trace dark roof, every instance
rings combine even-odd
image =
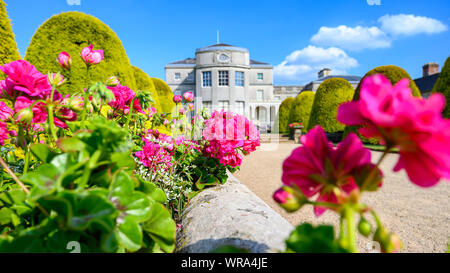
[[[424,93],[432,90],[436,81],[439,76],[440,73],[437,73],[432,75],[420,78],[414,80],[421,93]]]
[[[257,64],[262,65],[271,65],[268,63],[261,62],[254,60],[250,59],[250,64],[255,64],[259,65]]]
[[[168,63],[171,64],[196,64],[196,59],[194,58],[188,58],[186,59],[174,62]]]
[[[319,81],[321,82],[331,78],[342,78],[350,82],[351,81],[355,82],[359,82],[362,78],[363,77],[348,75],[330,75],[323,78],[321,78],[315,81]]]

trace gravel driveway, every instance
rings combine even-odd
[[[393,173],[392,169],[398,158],[397,153],[387,156],[381,167],[385,175],[383,187],[379,191],[372,193],[365,193],[362,199],[365,203],[375,208],[381,220],[387,228],[395,233],[402,239],[404,246],[402,252],[446,252],[450,236],[450,182],[442,181],[435,187],[427,189],[416,186],[409,181],[404,171]],[[290,143],[280,143],[277,149],[272,151],[264,151],[264,147],[245,157],[240,171],[236,172],[235,176],[251,190],[294,225],[308,221],[316,224],[321,223],[333,223],[337,229],[338,217],[334,212],[328,211],[319,218],[315,218],[312,211],[312,207],[308,206],[294,213],[287,213],[272,200],[272,193],[281,186],[282,161],[299,145]],[[360,252],[369,252],[370,241],[360,235],[359,240]],[[372,162],[375,162],[381,156],[381,152],[372,152]]]

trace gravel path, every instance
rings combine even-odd
[[[387,228],[395,233],[402,239],[404,246],[402,252],[447,252],[447,244],[450,240],[450,182],[442,181],[435,187],[427,189],[417,187],[409,181],[404,171],[396,173],[391,171],[398,157],[397,153],[387,156],[381,167],[385,175],[383,187],[375,193],[365,193],[362,199],[365,203],[375,208],[381,220]],[[308,206],[292,214],[286,212],[277,205],[272,199],[273,192],[281,186],[282,161],[299,145],[290,143],[280,143],[275,151],[265,151],[264,146],[244,159],[241,170],[236,172],[235,176],[251,190],[290,222],[295,225],[308,221],[316,224],[321,223],[334,223],[337,230],[338,217],[335,212],[328,211],[319,218],[315,218],[312,211],[312,207]],[[368,239],[360,236],[358,240],[360,252],[368,252],[370,243]],[[381,156],[381,152],[372,152],[372,162],[375,162]]]

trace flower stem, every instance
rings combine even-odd
[[[27,144],[25,151],[25,160],[24,165],[23,174],[26,174],[28,172],[30,156],[30,150],[28,145]]]
[[[49,127],[52,139],[55,143],[57,139],[55,128],[54,120],[53,107],[54,107],[53,103],[53,99],[54,95],[55,87],[52,86],[52,90],[50,99],[51,99],[50,105],[48,105],[48,117]]]
[[[344,215],[347,225],[347,235],[348,247],[350,251],[350,252],[355,253],[357,252],[356,240],[355,217],[355,215],[354,210],[350,207],[345,207],[344,211]]]
[[[130,122],[133,110],[134,102],[134,100],[137,98],[134,98],[131,100],[129,112],[128,114],[127,121],[125,125],[127,127],[128,127]]]

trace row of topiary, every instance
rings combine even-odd
[[[81,91],[88,81],[104,81],[111,75],[115,75],[121,83],[128,86],[134,90],[146,90],[151,92],[155,101],[154,106],[159,112],[169,113],[174,106],[173,100],[173,94],[169,86],[162,80],[150,77],[142,70],[131,65],[122,43],[116,34],[105,24],[95,17],[79,12],[64,12],[49,19],[41,25],[32,38],[24,59],[31,63],[40,71],[60,71],[65,78],[69,79],[61,89],[61,93],[70,94]],[[21,58],[19,54],[3,0],[0,0],[0,37],[2,42],[0,46],[0,65],[2,65]],[[89,79],[81,59],[74,57],[70,71],[62,70],[55,61],[59,53],[65,50],[70,56],[76,56],[83,48],[93,44],[104,50],[103,62],[89,71]]]
[[[365,78],[375,74],[383,74],[394,84],[407,77],[410,81],[409,89],[410,88],[414,97],[421,97],[419,89],[406,71],[399,67],[390,65],[375,68],[366,73],[354,91],[349,82],[341,78],[333,78],[325,80],[319,87],[315,94],[310,91],[303,91],[295,98],[288,98],[283,101],[280,106],[278,116],[278,123],[274,126],[278,126],[280,134],[289,132],[289,124],[296,122],[300,122],[304,125],[305,131],[308,131],[317,125],[321,125],[327,133],[331,134],[344,132],[344,136],[353,131],[355,132],[359,127],[349,126],[346,127],[336,120],[338,106],[343,103],[351,100],[355,101],[359,100],[361,84]],[[450,97],[450,58],[448,58],[436,83],[433,91],[443,93],[447,99]],[[365,143],[378,144],[377,140],[364,138],[360,136]],[[448,104],[444,111],[444,117],[450,117],[450,108]]]

